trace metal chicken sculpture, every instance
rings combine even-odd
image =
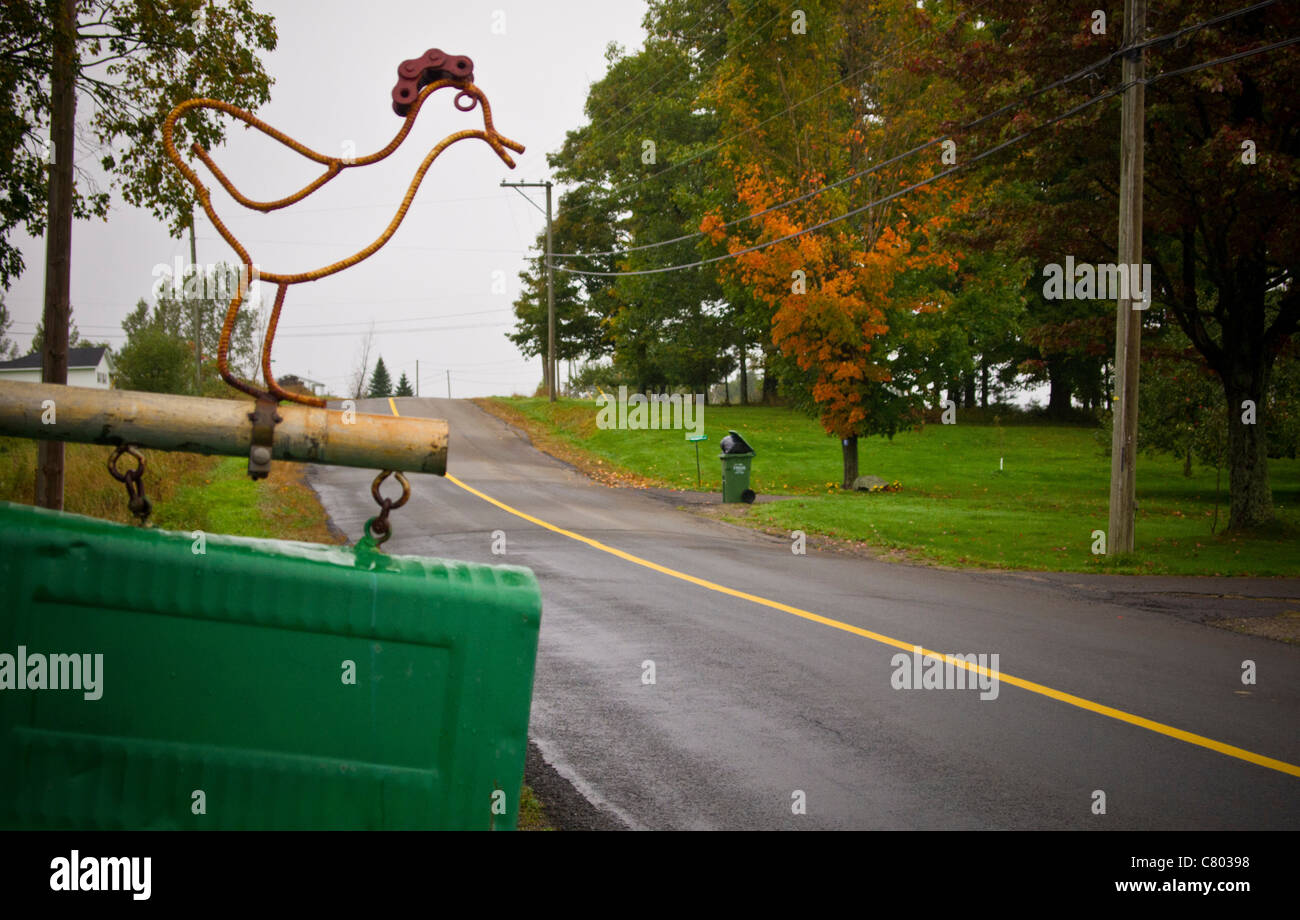
[[[298,142],[241,109],[217,99],[197,98],[181,103],[170,112],[163,126],[163,142],[170,160],[195,189],[197,197],[211,222],[239,256],[247,279],[252,277],[253,259],[213,209],[209,190],[177,151],[172,138],[177,120],[193,109],[206,108],[224,111],[326,168],[318,178],[291,195],[274,201],[256,201],[245,197],[231,182],[197,142],[190,148],[236,201],[248,208],[268,213],[301,201],[348,169],[372,165],[391,155],[406,138],[427,98],[439,90],[450,86],[458,91],[452,102],[459,111],[468,112],[481,104],[484,129],[466,129],[448,135],[433,147],[420,164],[392,220],[376,240],[350,256],[318,269],[290,274],[259,270],[258,278],[278,286],[262,349],[262,369],[269,393],[231,374],[228,364],[229,343],[244,294],[241,284],[226,313],[218,350],[218,369],[226,383],[259,399],[285,399],[311,406],[324,407],[323,399],[287,392],[278,385],[271,372],[271,347],[288,287],[316,280],[349,268],[372,255],[392,237],[406,214],[425,174],[442,151],[457,141],[472,138],[483,139],[510,168],[516,166],[506,148],[522,154],[524,146],[498,133],[493,125],[489,103],[483,91],[473,83],[473,62],[467,57],[447,54],[432,48],[420,57],[404,61],[398,68],[399,79],[392,92],[393,111],[405,121],[388,145],[368,156],[344,158],[324,155]]]

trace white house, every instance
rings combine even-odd
[[[89,347],[73,347],[68,349],[68,385],[105,389],[112,387],[112,368],[108,349],[102,346]],[[0,381],[41,382],[42,370],[42,355],[37,353],[0,363]]]

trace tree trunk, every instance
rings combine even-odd
[[[1071,399],[1072,393],[1070,384],[1067,380],[1063,362],[1049,361],[1048,366],[1050,389],[1049,401],[1047,413],[1050,418],[1061,418],[1068,415],[1071,405]]]
[[[740,381],[740,404],[744,406],[748,405],[748,386],[747,366],[745,348],[743,344],[739,347]]]
[[[963,376],[963,386],[964,390],[963,403],[964,408],[969,409],[975,408],[976,402],[976,380],[973,373],[968,373]]]
[[[854,481],[859,477],[858,466],[858,437],[855,435],[841,440],[843,461],[843,478],[842,489],[852,490]]]
[[[762,394],[761,401],[763,405],[772,405],[776,402],[778,391],[776,376],[773,372],[774,355],[774,346],[768,345],[763,348],[764,356]]]
[[[986,360],[981,359],[980,365],[981,387],[980,399],[982,408],[987,409],[989,404],[989,396],[990,380],[989,367]]]
[[[1230,474],[1230,512],[1228,530],[1242,530],[1273,521],[1274,512],[1267,466],[1267,448],[1262,411],[1270,370],[1266,365],[1249,372],[1233,374],[1225,385],[1228,415],[1228,455]],[[1243,424],[1244,400],[1251,400],[1255,407],[1255,424]]]
[[[76,50],[77,0],[62,0],[50,5],[57,13],[53,23],[55,29],[51,78],[51,138],[53,142],[53,160],[49,175],[47,206],[48,221],[47,232],[42,382],[67,384],[70,307],[70,269],[74,182],[77,48]],[[64,503],[64,445],[60,442],[40,441],[38,447],[34,502],[39,506],[61,511]]]

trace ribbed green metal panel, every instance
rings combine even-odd
[[[516,823],[540,619],[540,592],[532,571],[312,544],[208,535],[201,556],[190,534],[133,528],[74,515],[0,502],[0,654],[14,658],[7,682],[3,657],[0,667],[0,826],[34,828],[513,828]],[[86,690],[17,688],[18,647],[29,655],[103,654],[99,699],[86,699]],[[194,814],[195,790],[204,792],[207,814]],[[355,684],[344,683],[345,661],[355,662]]]

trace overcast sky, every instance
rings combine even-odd
[[[274,82],[271,101],[257,113],[264,121],[320,152],[364,155],[384,146],[400,126],[390,98],[398,64],[433,47],[474,59],[476,81],[490,100],[497,130],[528,147],[512,172],[479,140],[460,141],[442,154],[428,173],[402,226],[387,246],[360,265],[320,281],[289,288],[273,355],[275,373],[308,376],[341,393],[356,363],[358,343],[375,320],[375,347],[396,379],[403,370],[413,382],[418,359],[422,395],[446,395],[449,368],[453,397],[532,392],[541,380],[541,359],[525,360],[503,335],[513,327],[511,307],[532,242],[545,223],[542,213],[498,182],[547,179],[546,153],[559,148],[566,131],[584,123],[583,106],[589,85],[604,74],[604,49],[610,41],[637,48],[643,39],[644,0],[470,0],[460,3],[401,0],[259,0],[257,8],[275,16],[280,46],[264,60]],[[211,189],[217,211],[263,271],[305,271],[334,262],[370,244],[392,218],[419,162],[432,146],[452,131],[482,127],[481,112],[456,112],[450,91],[442,90],[425,105],[410,136],[396,153],[380,163],[348,171],[304,201],[269,216],[246,210],[227,195],[199,162],[194,167]],[[72,286],[74,318],[83,336],[122,346],[121,321],[141,297],[149,297],[157,266],[188,258],[188,240],[170,239],[163,224],[118,200],[108,220],[74,224]],[[232,129],[229,142],[212,156],[243,194],[262,200],[286,196],[314,178],[321,169],[257,131]],[[20,238],[28,268],[4,298],[14,319],[13,337],[25,348],[43,308],[44,241]],[[197,227],[199,264],[236,260],[233,252],[201,213]],[[81,142],[80,165],[93,170],[98,153]],[[493,281],[503,277],[507,292],[493,294]],[[544,189],[531,196],[544,205]]]

